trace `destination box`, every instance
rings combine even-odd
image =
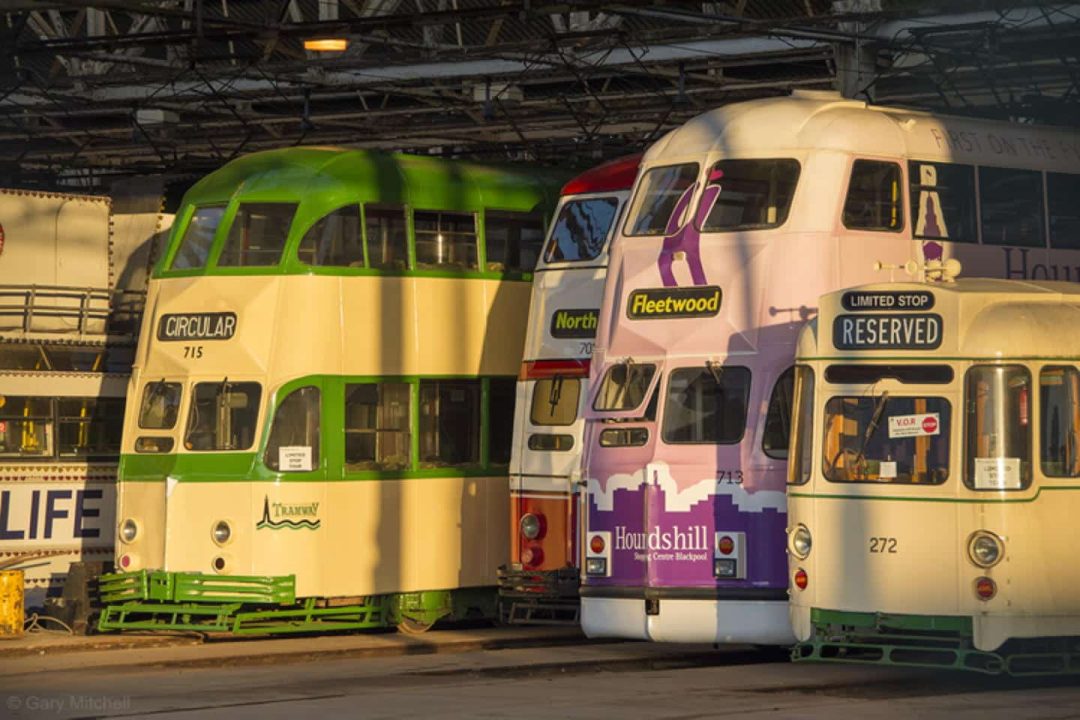
[[[936,314],[894,314],[868,314],[864,315],[839,315],[833,321],[833,346],[842,350],[932,350],[940,347],[943,337],[943,322],[941,316]]]
[[[237,315],[232,312],[214,312],[212,313],[191,313],[165,314],[160,319],[157,331],[157,339],[161,341],[222,340],[231,339],[235,334],[237,323]]]
[[[843,294],[841,300],[843,308],[850,312],[891,311],[924,311],[932,309],[935,304],[935,297],[932,292],[926,291],[848,291]]]
[[[550,335],[555,338],[591,338],[595,337],[598,324],[599,314],[598,309],[559,309],[552,314],[549,329]]]
[[[697,317],[709,317],[717,315],[721,306],[722,289],[717,286],[695,286],[636,290],[630,293],[627,304],[627,318],[634,319],[686,318]]]

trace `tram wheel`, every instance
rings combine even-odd
[[[434,621],[425,622],[406,617],[402,617],[397,626],[397,630],[403,634],[414,635],[419,635],[425,633],[434,625]]]

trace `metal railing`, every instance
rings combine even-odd
[[[21,330],[26,333],[66,333],[79,334],[132,335],[138,333],[146,298],[146,291],[137,290],[36,285],[0,285],[0,330]]]

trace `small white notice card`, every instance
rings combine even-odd
[[[882,479],[893,479],[897,477],[898,474],[897,461],[881,461],[879,464],[879,477]]]
[[[284,472],[289,471],[308,471],[312,470],[312,448],[309,446],[283,446],[279,448],[279,469]]]
[[[974,484],[976,489],[983,490],[997,490],[1020,489],[1021,483],[1020,458],[975,458],[975,471]]]

